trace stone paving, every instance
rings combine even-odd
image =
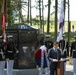
[[[38,69],[14,69],[13,71],[13,75],[39,75],[39,73]],[[65,75],[73,75],[73,65],[68,63],[66,63],[66,70]],[[6,72],[6,68],[5,71],[5,75],[7,75]],[[41,75],[45,75],[47,74],[43,74]]]
[[[65,75],[73,75],[73,65],[68,63],[66,63],[66,70]],[[43,75],[45,75],[44,73]]]
[[[73,65],[71,64],[67,64],[66,67],[66,74],[64,75],[73,75]]]

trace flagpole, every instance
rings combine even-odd
[[[3,3],[2,8],[2,13],[4,13],[4,6],[5,0],[3,0],[2,5]]]
[[[64,32],[65,30],[65,17],[66,5],[66,0],[64,0]]]
[[[68,1],[68,46],[69,48],[70,38],[70,11],[69,13],[70,8],[69,5],[70,7],[69,2],[69,0]]]
[[[65,0],[63,0],[63,10],[64,14],[63,12],[64,18],[64,24],[65,25],[65,3],[64,4]],[[64,27],[66,26],[64,26],[63,25],[62,30],[62,36],[64,33]]]
[[[2,11],[1,9],[2,15],[2,36],[4,41],[6,41],[6,37],[5,30],[6,25],[5,18],[5,0],[3,0],[2,5],[3,3],[2,7]]]
[[[58,18],[57,20],[58,16],[57,18],[58,6],[58,0],[55,0],[55,42],[57,38],[57,24]]]

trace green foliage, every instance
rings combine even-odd
[[[70,47],[71,45],[71,44],[74,40],[74,36],[76,36],[76,32],[70,32],[69,39],[70,39],[69,44]],[[54,43],[55,39],[55,33],[53,32],[51,32],[49,33],[51,37],[50,36],[50,41],[51,39]],[[65,36],[64,38],[67,42],[68,40],[68,32],[65,32],[64,34]],[[48,34],[46,32],[43,34]]]

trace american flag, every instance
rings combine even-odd
[[[57,42],[59,42],[61,39],[63,34],[64,22],[64,9],[63,2],[64,4],[63,0],[61,2],[60,12],[59,21],[59,30],[57,38]]]

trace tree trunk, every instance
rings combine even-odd
[[[50,20],[50,8],[51,0],[48,0],[48,14],[47,25],[47,34],[49,34],[49,30]]]
[[[11,26],[11,12],[9,8],[10,6],[11,1],[9,0],[7,0],[7,9],[8,19],[7,17],[8,21],[7,19],[8,23],[8,28],[10,24]]]
[[[70,15],[69,14],[70,14],[69,10],[70,12],[69,1],[70,0],[68,0],[68,47],[70,42],[70,36],[69,38],[70,34]]]
[[[44,4],[43,0],[42,1],[42,28],[44,33],[44,5],[43,2]]]
[[[28,8],[27,17],[27,21],[29,24],[29,0],[28,1]]]
[[[41,13],[41,0],[39,0],[39,10],[40,22],[40,27],[42,30],[42,24]]]
[[[66,4],[66,0],[64,0],[64,16],[65,18],[65,14]]]
[[[55,42],[57,38],[57,13],[58,9],[57,11],[58,7],[58,0],[55,0]]]
[[[19,2],[19,15],[20,23],[24,23],[23,17],[22,14],[22,8],[21,10],[22,6],[21,0]]]
[[[31,13],[32,15],[31,10],[31,0],[30,1],[30,25],[32,25],[32,16]]]
[[[22,14],[22,10],[20,8],[19,13],[19,15],[20,23],[24,23],[23,17]]]

